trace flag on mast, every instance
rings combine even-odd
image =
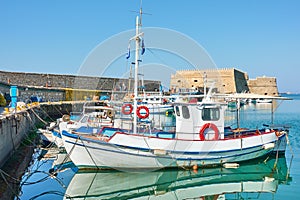
[[[130,43],[128,46],[128,51],[126,55],[126,59],[129,59],[130,57]]]
[[[142,49],[141,54],[142,56],[145,52],[145,50],[144,39],[142,39],[142,44],[141,45]]]

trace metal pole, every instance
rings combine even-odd
[[[237,103],[236,107],[237,105],[237,128],[240,128],[240,100],[239,97],[236,101],[236,105]]]
[[[138,77],[139,59],[139,48],[140,44],[139,29],[139,18],[137,15],[136,20],[136,34],[135,38],[136,42],[135,61],[135,76],[134,93],[134,108],[133,106],[134,114],[134,121],[133,125],[134,125],[133,133],[136,134],[137,132],[137,107],[138,89]]]

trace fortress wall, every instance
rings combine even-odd
[[[235,91],[235,92],[240,93],[244,92],[248,92],[250,91],[248,85],[247,81],[248,79],[248,75],[245,73],[238,70],[234,69]]]
[[[217,69],[197,70],[181,70],[177,72],[171,76],[171,81],[170,88],[174,88],[178,91],[179,88],[203,88],[204,77],[206,76],[207,80],[207,87],[210,87],[211,83],[215,81],[215,86],[217,87],[219,92],[224,93],[234,93],[238,92],[249,91],[249,89],[247,85],[247,81],[248,75],[245,73],[233,68],[225,68],[221,69]]]
[[[233,93],[250,92],[256,94],[276,96],[279,96],[276,79],[275,77],[257,77],[256,79],[250,80],[248,74],[234,68],[224,68],[222,69],[218,69],[196,70],[178,70],[175,74],[171,75],[170,87],[173,91],[178,92],[180,88],[187,88],[192,89],[203,88],[203,83],[205,75],[207,78],[207,87],[210,87],[210,82],[215,81],[219,92],[224,93]]]
[[[248,80],[248,85],[251,93],[266,95],[277,96],[279,95],[277,86],[277,82],[275,77],[257,77],[256,79]]]

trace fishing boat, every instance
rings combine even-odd
[[[138,106],[138,89],[137,82],[139,63],[139,54],[141,46],[140,42],[143,34],[140,30],[139,16],[136,17],[136,35],[131,39],[135,41],[136,47],[135,70],[134,100],[133,105],[129,110],[135,112],[132,121],[132,125],[125,130],[116,130],[109,136],[101,134],[87,135],[78,134],[70,131],[63,130],[61,134],[65,148],[74,164],[79,168],[90,168],[103,169],[112,168],[120,170],[129,169],[156,169],[174,167],[192,167],[197,166],[201,167],[218,165],[222,165],[226,163],[237,163],[254,159],[268,155],[274,151],[284,153],[289,130],[287,126],[271,126],[258,129],[241,129],[240,127],[231,130],[225,134],[225,111],[228,106],[226,102],[219,99],[220,95],[216,95],[212,92],[213,86],[210,87],[210,91],[201,97],[202,101],[178,101],[173,104],[176,120],[175,132],[153,131],[151,127],[143,126],[145,124],[138,119],[146,117],[139,112],[146,107]],[[239,96],[230,96],[230,98],[237,98],[238,100],[245,97]]]
[[[285,157],[279,157],[278,159],[272,158],[264,162],[253,162],[240,165],[239,168],[229,168],[219,167],[196,171],[186,170],[164,170],[145,172],[94,171],[80,171],[75,174],[69,184],[64,195],[64,199],[133,199],[137,198],[142,199],[226,199],[224,197],[230,194],[241,197],[238,199],[243,199],[242,197],[263,195],[262,193],[273,195],[278,189],[279,185],[288,184],[290,178]]]
[[[264,98],[258,98],[257,100],[256,98],[256,103],[272,103],[272,99]]]
[[[106,100],[104,101],[93,101],[85,102],[83,106],[82,112],[69,115],[64,115],[55,122],[50,123],[50,125],[47,129],[52,132],[52,142],[56,144],[59,147],[63,147],[63,143],[61,137],[61,132],[64,130],[68,131],[77,130],[82,133],[86,134],[90,134],[98,132],[103,126],[112,126],[112,122],[114,114],[112,109]]]

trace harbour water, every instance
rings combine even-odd
[[[299,134],[300,120],[300,95],[288,96],[295,99],[291,101],[277,102],[279,106],[274,115],[274,124],[289,124],[291,127],[289,137],[289,144],[285,156],[271,156],[262,160],[257,160],[241,164],[239,168],[210,168],[194,170],[185,170],[187,169],[135,172],[121,172],[115,171],[93,172],[78,172],[71,162],[64,166],[54,165],[60,160],[68,160],[68,156],[54,148],[46,150],[37,149],[36,153],[33,156],[33,162],[24,175],[21,183],[19,196],[14,199],[52,199],[159,199],[265,199],[299,199],[300,165],[300,138]],[[270,113],[271,104],[250,104],[243,107],[241,111],[241,127],[250,125],[257,129],[256,124],[270,124],[271,120]],[[228,112],[227,125],[235,125],[236,122],[232,119],[234,113]]]

